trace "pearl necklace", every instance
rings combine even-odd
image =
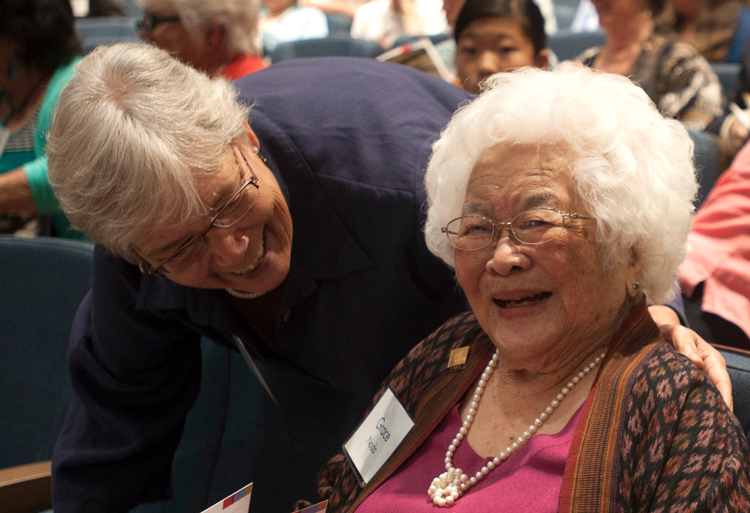
[[[243,299],[252,299],[257,298],[265,294],[265,292],[247,292],[239,291],[229,288],[224,289],[231,295],[238,298]]]
[[[546,408],[517,440],[484,466],[474,476],[469,477],[459,468],[452,467],[452,458],[461,441],[467,436],[476,414],[481,397],[492,373],[498,362],[500,352],[496,351],[481,375],[476,388],[468,411],[462,426],[449,447],[444,460],[446,471],[432,481],[428,493],[436,506],[449,506],[486,476],[489,472],[499,465],[533,436],[569,393],[571,389],[602,362],[606,352],[602,353],[575,375],[569,381]]]

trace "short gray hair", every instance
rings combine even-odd
[[[204,23],[212,21],[221,25],[226,32],[228,46],[230,51],[238,53],[253,54],[258,54],[260,50],[258,34],[258,24],[260,8],[260,0],[136,0],[142,9],[165,7],[173,7],[187,31],[192,34],[197,34]]]
[[[129,43],[98,48],[78,64],[75,76],[61,94],[46,147],[49,160],[49,179],[64,211],[73,225],[114,253],[134,262],[130,246],[156,228],[176,228],[207,213],[195,184],[195,177],[217,171],[233,140],[245,132],[244,123],[250,109],[237,103],[237,93],[229,83],[220,79],[212,79],[175,59],[166,52],[150,45]]]
[[[693,142],[679,121],[664,119],[641,89],[622,76],[600,73],[581,67],[547,71],[527,68],[510,73],[499,73],[487,79],[481,96],[457,112],[435,144],[425,177],[428,201],[428,217],[425,230],[428,248],[450,266],[454,266],[454,251],[441,230],[450,220],[460,216],[469,177],[478,158],[483,151],[501,142],[522,143],[561,143],[570,147],[578,157],[573,166],[575,187],[591,215],[597,218],[597,242],[602,249],[604,267],[620,265],[630,249],[635,248],[642,252],[644,265],[639,279],[642,291],[654,302],[663,303],[675,295],[675,271],[685,256],[697,188],[693,163]]]

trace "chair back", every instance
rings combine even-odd
[[[727,368],[732,384],[734,408],[734,413],[740,422],[746,435],[750,439],[750,351],[716,345],[716,347],[725,359],[727,364]]]
[[[92,18],[77,18],[75,28],[77,36],[81,41],[84,55],[89,53],[98,46],[115,44],[125,42],[142,42],[138,36],[138,31],[136,26],[137,18],[133,17],[96,17]]]
[[[333,36],[336,37],[350,37],[352,23],[352,19],[350,17],[340,14],[326,14],[329,32],[329,37]]]
[[[554,52],[560,62],[567,60],[572,60],[589,48],[605,44],[605,36],[603,32],[572,32],[568,30],[562,30],[555,34],[548,37],[548,42],[549,48]]]
[[[288,59],[297,58],[335,56],[374,58],[383,52],[380,45],[372,41],[348,37],[338,36],[319,39],[311,39],[282,43],[269,53],[272,64]]]
[[[0,468],[13,466],[50,459],[54,445],[68,407],[71,391],[67,371],[67,347],[72,321],[79,304],[91,287],[92,273],[93,244],[60,238],[44,237],[25,239],[0,236],[0,363],[0,441]]]
[[[722,86],[728,101],[733,101],[736,97],[740,74],[741,67],[740,64],[732,63],[711,63],[711,68],[717,76]]]

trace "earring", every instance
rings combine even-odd
[[[253,149],[256,154],[260,153],[259,152],[259,147],[253,146]]]
[[[633,285],[633,289],[636,291],[638,291],[640,289],[640,285],[639,282],[635,282]]]

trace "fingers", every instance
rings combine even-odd
[[[672,344],[678,352],[688,357],[696,366],[704,371],[719,391],[730,410],[733,410],[732,385],[726,367],[725,359],[715,348],[706,342],[695,332],[687,328],[676,325],[666,324],[659,327],[665,341]]]
[[[703,359],[703,369],[720,392],[730,410],[733,410],[732,385],[726,369],[726,362],[722,355],[712,346],[699,338],[697,344],[699,353]]]

